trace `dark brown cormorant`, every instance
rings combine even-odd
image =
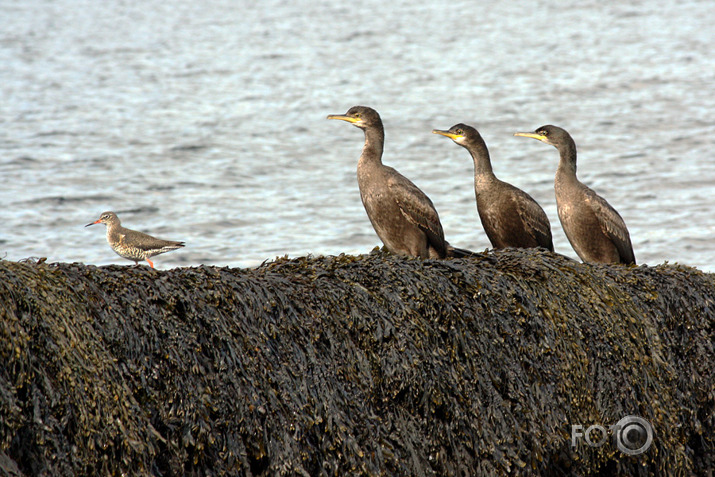
[[[484,229],[494,249],[508,247],[529,248],[542,247],[553,252],[553,246],[549,220],[545,212],[530,195],[506,182],[499,180],[493,172],[487,147],[478,131],[473,127],[460,123],[452,127],[447,131],[434,129],[433,133],[445,136],[469,151],[474,161],[474,186],[478,212]]]
[[[539,127],[534,133],[515,133],[515,136],[531,137],[556,147],[560,155],[560,159],[555,178],[555,192],[559,219],[566,235],[574,250],[584,262],[618,263],[635,264],[635,258],[628,230],[622,218],[608,202],[578,180],[576,175],[577,161],[576,145],[569,133],[563,129],[552,125]]]
[[[153,269],[154,266],[150,258],[156,255],[164,253],[184,247],[184,242],[162,240],[146,234],[123,227],[117,215],[114,212],[108,211],[102,213],[99,219],[86,225],[86,227],[96,224],[102,223],[106,225],[106,238],[112,249],[120,256],[126,259],[134,261],[136,265],[140,261],[146,260]]]
[[[444,258],[448,256],[464,256],[472,253],[455,248],[446,243],[438,214],[432,202],[419,188],[393,168],[382,164],[384,140],[384,129],[380,116],[374,109],[364,106],[354,106],[343,115],[329,115],[327,119],[337,119],[346,121],[363,130],[365,134],[365,142],[357,167],[357,178],[362,201],[368,216],[378,236],[390,252],[409,256],[425,258]]]

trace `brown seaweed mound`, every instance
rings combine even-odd
[[[584,265],[547,252],[507,249],[460,260],[410,260],[379,252],[359,256],[282,259],[253,270],[207,267],[155,271],[146,267],[0,262],[0,475],[302,475],[307,476],[382,475],[419,476],[512,474],[583,475],[704,475],[715,464],[715,276],[678,265],[628,267]],[[610,426],[629,414],[649,420],[654,432],[652,445],[641,455],[629,456],[620,451],[611,436],[599,447],[571,445],[573,424]]]

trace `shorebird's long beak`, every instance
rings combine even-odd
[[[84,226],[86,227],[96,224],[101,223],[101,220],[99,219],[95,221]]]

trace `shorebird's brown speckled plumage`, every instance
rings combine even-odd
[[[108,211],[102,213],[99,219],[85,226],[102,223],[106,225],[106,234],[107,240],[112,249],[121,257],[133,261],[137,264],[141,261],[145,260],[154,268],[151,257],[180,248],[184,246],[184,242],[162,240],[141,232],[128,229],[122,226],[120,220],[114,212]]]

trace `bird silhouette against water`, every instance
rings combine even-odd
[[[358,184],[362,201],[368,216],[378,236],[391,253],[424,258],[444,258],[448,256],[467,256],[473,253],[451,247],[445,240],[442,226],[437,212],[431,200],[413,183],[393,168],[382,164],[384,144],[384,129],[380,116],[374,109],[364,106],[354,106],[344,114],[329,115],[327,119],[336,119],[346,121],[363,130],[365,135],[365,143],[358,161],[357,174]]]
[[[555,177],[555,192],[559,219],[566,235],[574,250],[583,261],[590,262],[635,264],[635,258],[628,230],[624,221],[617,211],[604,199],[578,180],[576,175],[577,163],[576,145],[569,133],[563,129],[552,125],[539,127],[535,132],[521,132],[514,135],[533,138],[556,147],[560,155],[560,160]]]
[[[504,248],[508,247],[529,248],[543,247],[553,252],[553,246],[549,220],[545,212],[530,195],[508,183],[497,178],[493,171],[487,146],[478,131],[472,127],[461,123],[453,126],[447,131],[434,129],[432,132],[449,138],[469,151],[474,163],[474,187],[478,213],[485,232],[494,248]]]
[[[139,261],[146,260],[153,269],[154,265],[150,259],[151,257],[184,247],[184,242],[162,240],[138,231],[131,230],[123,227],[117,215],[114,212],[108,211],[102,213],[99,219],[86,225],[85,227],[101,223],[106,224],[106,237],[109,244],[116,253],[123,258],[134,261],[137,266]]]

